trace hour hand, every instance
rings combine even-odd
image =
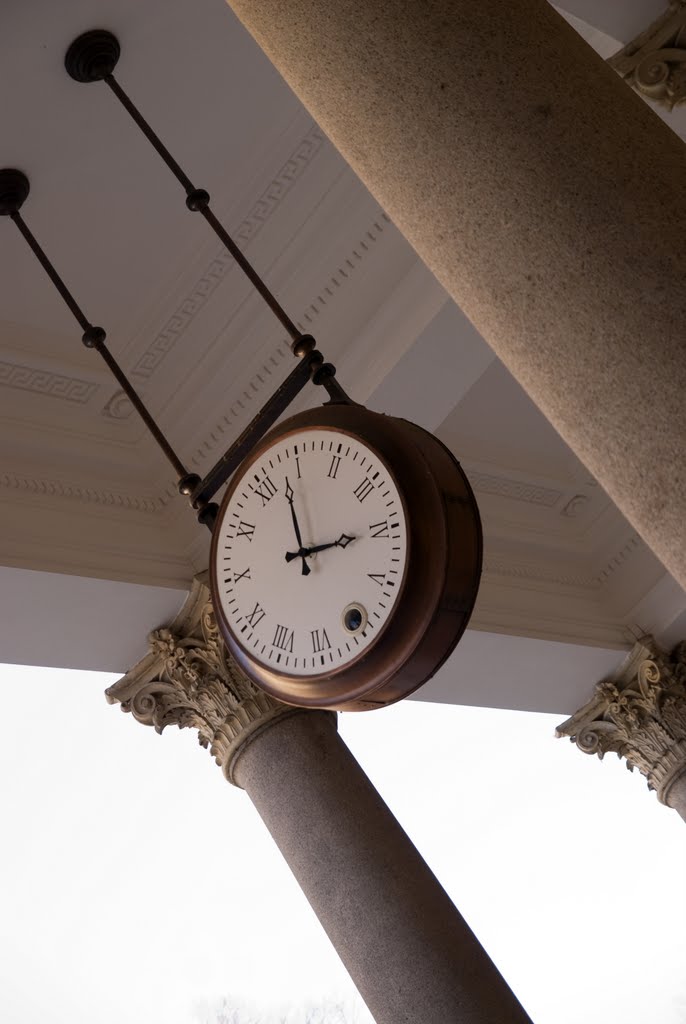
[[[357,538],[342,533],[339,539],[333,542],[328,543],[311,547],[307,550],[308,554],[313,554],[337,546],[343,548],[348,547],[346,546]]]
[[[308,557],[313,554],[338,546],[344,548],[351,542],[357,538],[342,533],[339,539],[335,541],[320,545],[313,546],[308,548],[302,548],[297,552],[287,552],[285,556],[287,562],[299,557]]]

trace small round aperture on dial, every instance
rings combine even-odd
[[[344,610],[342,616],[342,623],[345,631],[351,634],[356,634],[364,631],[368,621],[366,609],[360,603],[350,603]]]

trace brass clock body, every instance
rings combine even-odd
[[[268,434],[234,475],[224,496],[213,535],[211,559],[211,591],[218,623],[231,654],[249,678],[277,699],[296,706],[342,710],[366,710],[390,704],[410,694],[431,677],[450,654],[467,626],[477,594],[482,564],[482,531],[475,497],[459,464],[443,444],[419,426],[351,404],[331,404],[293,416]]]

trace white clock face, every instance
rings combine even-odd
[[[358,657],[379,636],[392,613],[402,587],[407,556],[407,527],[402,499],[387,467],[371,449],[355,438],[333,429],[310,429],[290,434],[275,442],[239,479],[219,524],[216,551],[217,594],[231,632],[254,659],[275,672],[304,677],[333,673]]]

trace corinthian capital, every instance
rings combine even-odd
[[[672,0],[667,11],[656,20],[642,33],[609,59],[609,64],[641,94],[665,105],[670,109],[686,98],[686,0]]]
[[[596,754],[601,758],[610,750],[625,758],[630,771],[636,766],[646,776],[649,788],[656,791],[660,801],[667,804],[671,787],[686,771],[686,643],[680,643],[669,656],[658,650],[651,638],[644,638],[634,648],[615,676],[597,684],[592,699],[556,730],[557,736],[568,736],[585,753]]]
[[[169,725],[198,730],[200,744],[209,749],[229,781],[234,783],[233,768],[239,748],[276,720],[301,711],[278,702],[262,691],[244,676],[230,657],[219,634],[207,587],[196,578],[184,607],[169,627],[155,630],[149,636],[149,653],[105,692],[108,703],[118,703],[140,723],[152,726],[160,733]]]

